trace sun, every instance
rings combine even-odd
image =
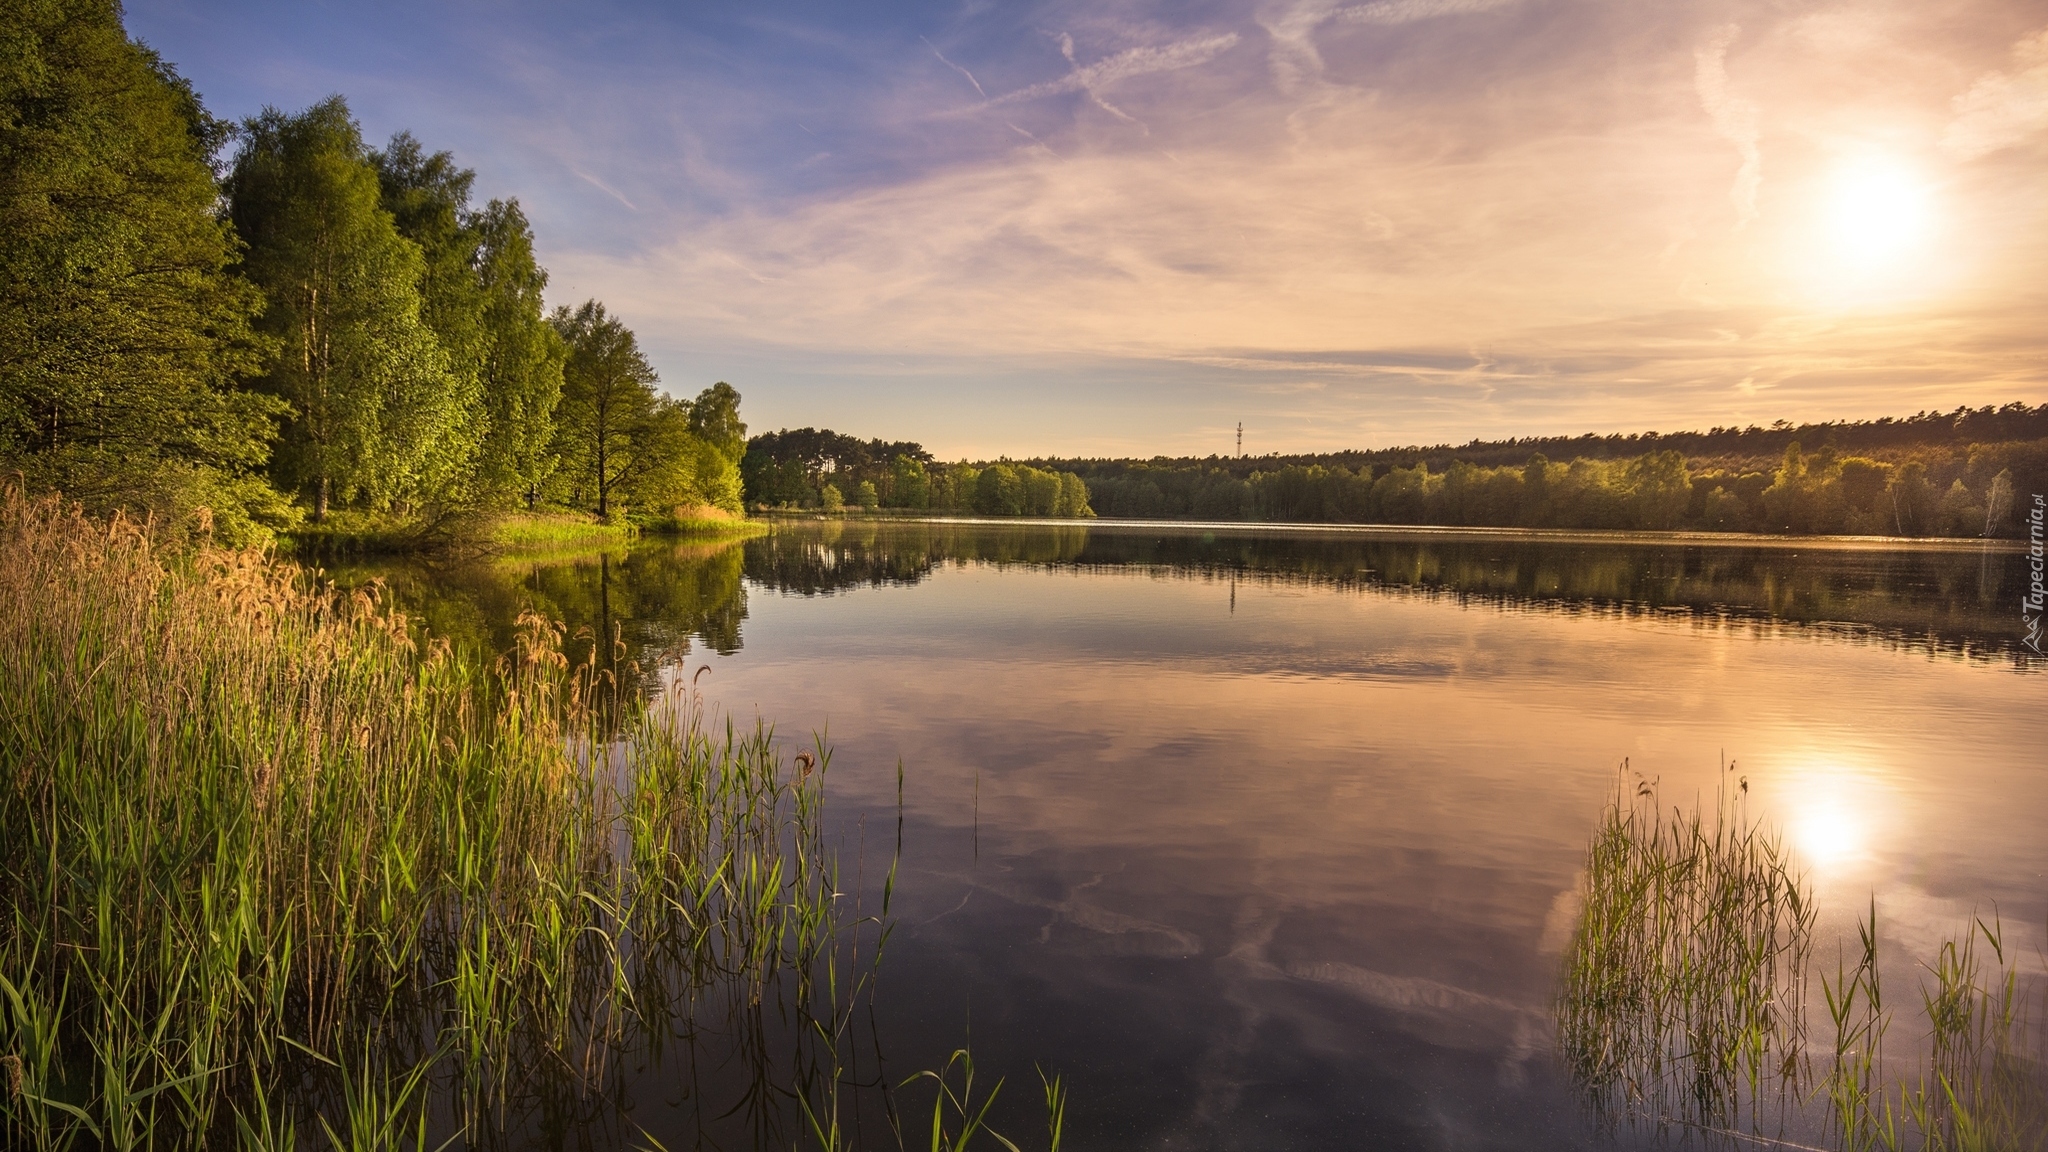
[[[1851,270],[1865,274],[1900,269],[1924,252],[1935,222],[1934,196],[1926,181],[1910,167],[1891,158],[1868,156],[1845,160],[1832,175],[1821,203],[1825,235],[1837,259]]]

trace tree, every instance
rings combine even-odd
[[[35,484],[61,488],[96,511],[157,511],[162,524],[207,505],[219,531],[238,544],[265,532],[258,519],[279,523],[289,511],[253,474],[266,458],[282,404],[235,389],[236,378],[258,369],[265,346],[250,326],[262,297],[232,272],[234,236],[214,211],[219,192],[210,160],[226,137],[227,125],[208,114],[189,85],[153,53],[126,38],[117,5],[100,0],[9,4],[0,26],[0,374],[0,458]]]
[[[822,509],[829,513],[837,513],[843,511],[844,505],[843,495],[837,487],[828,482],[820,489],[820,501]]]
[[[613,491],[653,461],[635,442],[647,439],[650,433],[672,433],[676,414],[658,410],[653,386],[659,378],[638,347],[635,335],[593,299],[572,312],[566,305],[557,309],[550,320],[567,347],[560,404],[555,417],[558,449],[567,465],[570,483],[593,495],[598,516],[610,516]],[[687,414],[681,428],[687,432]]]
[[[483,290],[474,268],[482,238],[468,220],[468,201],[476,173],[457,167],[450,152],[427,153],[410,133],[402,132],[393,137],[385,151],[368,154],[378,176],[381,206],[390,213],[398,233],[418,246],[421,258],[419,282],[420,318],[435,335],[459,389],[473,393],[483,357]]]
[[[1916,460],[1907,462],[1894,470],[1886,487],[1886,497],[1890,507],[1894,530],[1901,535],[1924,535],[1934,530],[1932,523],[1937,495],[1927,478],[1925,465]]]
[[[1023,487],[1023,511],[1030,516],[1049,517],[1056,515],[1060,496],[1061,486],[1058,474],[1026,466],[1018,468],[1019,477]]]
[[[1684,516],[1691,499],[1692,488],[1686,462],[1681,452],[1667,450],[1662,452],[1649,453],[1630,461],[1624,472],[1624,484],[1627,490],[1634,528],[1664,530],[1676,528]]]
[[[856,488],[856,503],[865,511],[872,511],[878,507],[880,502],[876,487],[872,481],[862,480]]]
[[[737,463],[747,451],[746,425],[739,417],[740,394],[728,383],[721,381],[702,391],[691,404],[689,426],[692,433],[719,450]]]
[[[479,240],[474,262],[482,300],[482,357],[479,367],[485,425],[478,455],[479,482],[486,493],[521,496],[530,508],[559,461],[552,449],[555,410],[562,394],[567,345],[545,314],[542,294],[549,278],[534,257],[532,232],[517,201],[492,200],[472,222]]]
[[[2013,502],[2013,491],[2012,474],[2009,468],[1997,473],[1988,487],[1986,498],[1986,514],[1983,535],[1989,537],[1999,534],[2010,514]]]
[[[258,385],[292,406],[271,471],[282,488],[311,496],[316,519],[325,517],[331,501],[362,501],[376,507],[431,494],[466,463],[475,445],[463,427],[472,399],[448,370],[446,357],[421,316],[419,248],[401,236],[380,202],[380,182],[344,100],[334,96],[293,117],[272,107],[244,123],[244,142],[227,182],[231,218],[247,246],[242,268],[268,297],[261,324],[280,347]]]
[[[1061,491],[1056,515],[1065,518],[1093,518],[1095,514],[1089,503],[1089,493],[1086,485],[1078,475],[1070,472],[1060,474]],[[1232,491],[1233,505],[1242,497]]]
[[[1023,510],[1025,494],[1022,481],[1014,467],[1006,463],[998,463],[982,471],[978,477],[974,500],[974,511],[990,515],[1020,515]]]
[[[743,510],[743,484],[739,465],[747,451],[746,426],[739,414],[741,396],[730,384],[720,381],[702,391],[688,406],[688,428],[696,442],[692,449],[695,466],[695,501],[735,514]]]
[[[927,508],[930,503],[930,479],[924,463],[907,455],[898,454],[892,463],[891,501],[894,506],[915,509]]]

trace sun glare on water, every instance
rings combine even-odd
[[[1880,771],[1874,766],[1821,760],[1793,764],[1778,802],[1786,839],[1804,865],[1825,874],[1850,866],[1874,850],[1880,837],[1879,829],[1893,801]]]

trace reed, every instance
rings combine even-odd
[[[629,523],[604,521],[586,515],[555,513],[529,513],[504,516],[492,523],[488,536],[490,550],[526,555],[621,547],[632,543],[639,535],[639,530]]]
[[[843,928],[820,832],[824,750],[792,769],[767,729],[714,725],[692,690],[650,708],[595,661],[572,665],[558,624],[524,616],[515,649],[491,666],[425,643],[370,590],[344,595],[319,586],[306,572],[256,552],[161,553],[135,524],[96,522],[57,502],[0,492],[0,876],[1,1144],[34,1148],[291,1147],[294,1132],[319,1131],[338,1147],[423,1147],[427,1097],[455,1133],[504,1126],[522,1092],[587,1089],[634,1030],[679,1012],[713,983],[758,999],[778,973],[807,971]]]
[[[1682,1128],[1708,1145],[1809,1147],[1816,1140],[1853,1152],[2038,1152],[2048,1148],[2048,1040],[1998,919],[1976,919],[1922,964],[1919,1013],[1927,1029],[1916,1061],[1886,1055],[1894,1020],[1881,969],[1876,901],[1859,923],[1855,961],[1842,956],[1819,980],[1834,1042],[1817,1077],[1806,1049],[1814,901],[1777,839],[1762,832],[1746,815],[1746,780],[1727,768],[1712,816],[1661,807],[1654,783],[1624,777],[1591,840],[1582,887],[1583,910],[1564,964],[1555,1010],[1561,1059],[1601,1115],[1650,1126]]]
[[[1804,1064],[1804,995],[1814,913],[1811,895],[1777,840],[1748,819],[1745,782],[1728,770],[1711,817],[1663,807],[1651,782],[1623,778],[1593,838],[1586,862],[1581,917],[1565,961],[1556,1012],[1560,1055],[1603,1112],[1706,1129],[1728,1130],[1757,1125],[1767,1104],[1786,1102],[1780,1088],[1796,1087]]]
[[[765,535],[771,530],[766,522],[737,515],[709,505],[675,506],[664,513],[645,516],[641,522],[648,532],[691,538],[736,539]]]
[[[1910,1080],[1887,1078],[1883,1039],[1891,1023],[1880,980],[1875,901],[1866,920],[1859,923],[1860,959],[1852,969],[1839,964],[1836,980],[1824,983],[1838,1039],[1826,1087],[1841,1145],[1852,1152],[1873,1149],[1937,1152],[2035,1152],[2048,1147],[2048,1046],[2033,999],[2022,990],[2016,958],[2009,956],[2002,923],[1975,917],[1959,936],[1942,941],[1923,973],[1919,991],[1927,1041],[1923,1061]]]

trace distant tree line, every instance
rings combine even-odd
[[[1008,461],[940,463],[918,443],[860,439],[827,430],[804,428],[757,435],[749,443],[740,467],[746,505],[763,509],[817,509],[836,512],[850,506],[990,515],[1074,518],[1094,517],[1088,486],[1073,472]]]
[[[532,231],[516,199],[472,204],[473,173],[401,132],[382,150],[369,148],[341,96],[292,115],[272,108],[237,125],[211,116],[182,76],[123,31],[118,5],[104,0],[10,5],[0,100],[0,467],[104,511],[120,508],[181,524],[203,513],[216,532],[238,542],[343,508],[420,516],[554,504],[601,514],[702,504],[739,512],[745,432],[736,391],[721,382],[687,403],[664,396],[633,334],[594,301],[545,312]]]
[[[1561,443],[1653,446],[1632,455],[1578,455],[1563,463],[1516,441],[1456,449],[1416,448],[1307,457],[1038,461],[1082,475],[1098,514],[1114,517],[1610,529],[1666,529],[1927,536],[2013,536],[2021,530],[2016,511],[2029,493],[2048,492],[2048,406],[2011,405],[1929,417],[1817,426],[1811,449],[1781,429],[1577,439]],[[1722,449],[1718,455],[1690,457],[1670,442],[1699,442]],[[1743,450],[1778,443],[1775,457],[1756,461]],[[1519,451],[1520,460],[1499,462],[1504,454]]]

